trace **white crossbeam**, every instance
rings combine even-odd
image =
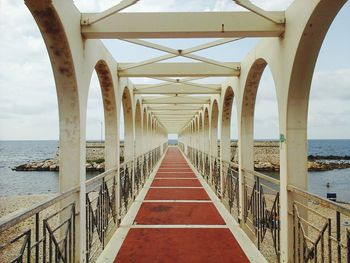
[[[281,24],[285,23],[285,18],[284,14],[279,13],[275,13],[263,10],[263,9],[255,5],[249,0],[233,0],[235,3],[245,8],[262,17],[277,24]]]
[[[206,58],[201,56],[190,54],[198,51],[221,45],[241,39],[242,38],[230,38],[228,39],[221,39],[196,46],[188,49],[182,50],[177,50],[157,44],[150,42],[142,40],[138,40],[126,39],[125,41],[135,44],[161,51],[169,53],[169,54],[146,60],[136,63],[130,63],[123,67],[119,67],[120,70],[124,70],[137,67],[162,61],[180,56],[188,58],[194,60],[224,67],[228,67],[225,64],[215,60]]]
[[[137,87],[139,86],[134,87],[134,94],[188,94],[220,94],[221,90],[219,85],[212,84],[212,85],[208,84],[204,84],[206,85],[202,87],[196,87],[185,83],[183,84],[173,84],[169,83],[171,84],[164,85],[160,87],[153,87],[141,88]]]
[[[91,25],[114,14],[131,6],[137,3],[140,0],[123,0],[118,4],[106,10],[91,17],[86,19],[82,19],[81,24],[84,25]]]
[[[240,75],[240,63],[232,63],[226,62],[227,67],[221,67],[204,63],[157,63],[149,65],[145,65],[135,68],[124,70],[119,70],[118,73],[119,77],[218,77],[231,76],[231,77]],[[121,64],[121,68],[123,68],[123,64]]]
[[[157,38],[221,38],[244,37],[280,37],[284,32],[285,28],[284,24],[270,21],[271,17],[284,17],[284,12],[263,11],[264,17],[251,12],[189,12],[145,13],[114,13],[90,25],[82,25],[81,30],[83,36],[87,39],[134,39]],[[82,21],[91,19],[97,14],[88,14],[86,13],[82,15]]]

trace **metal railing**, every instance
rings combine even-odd
[[[243,174],[244,200],[245,200],[243,210],[243,222],[248,235],[265,257],[271,260],[279,261],[280,255],[280,206],[279,181],[273,178],[258,172],[245,169],[242,169]]]
[[[220,199],[222,194],[221,189],[221,185],[220,164],[221,166],[219,157],[211,156],[211,185],[216,194]]]
[[[239,194],[239,171],[238,173],[239,168],[237,164],[230,162],[222,161],[223,183],[222,200],[223,202],[227,207],[230,212],[235,218],[239,223],[240,221],[240,216],[239,218],[240,213]]]
[[[110,234],[115,230],[118,225],[118,216],[116,204],[117,186],[117,169],[111,169],[91,179],[86,182],[86,260],[88,262],[93,262],[101,252],[110,238]]]
[[[203,165],[203,154],[201,150],[197,150],[197,167],[196,167],[198,171],[202,174],[203,174],[204,170],[202,169],[204,168]]]
[[[78,221],[79,211],[77,211],[77,203],[79,199],[80,188],[76,187],[71,190],[57,195],[44,202],[35,205],[14,215],[10,215],[0,220],[0,262],[11,262],[15,263],[28,262],[55,262],[74,263],[77,258],[76,245],[79,241],[76,232],[76,225]],[[86,246],[86,262],[94,262],[100,254],[129,208],[131,204],[161,157],[161,147],[160,146],[145,154],[121,164],[119,174],[116,168],[107,171],[91,179],[86,182],[86,201],[85,205],[86,213],[85,221],[86,235],[86,244],[80,244]]]
[[[58,262],[75,262],[75,231],[76,209],[76,203],[70,199],[73,195],[78,194],[80,188],[75,188],[71,190],[56,196],[14,215],[10,215],[0,221],[0,256],[1,262]]]
[[[180,142],[178,142],[178,146],[181,151],[184,152],[185,152],[184,145],[184,143]]]
[[[210,164],[210,155],[207,153],[203,153],[204,165],[204,169],[203,173],[202,173],[206,181],[209,182],[210,180],[210,172],[211,174],[210,169],[211,165]]]
[[[194,164],[194,160],[193,155],[194,157],[194,151],[193,147],[189,146],[188,145],[188,149],[187,156],[191,163]]]
[[[165,152],[168,146],[168,143],[166,142],[164,143],[163,144],[163,152]]]
[[[119,203],[119,222],[123,219],[132,203],[134,195],[134,185],[133,187],[134,180],[133,176],[134,170],[134,161],[135,160],[131,159],[120,164],[119,177],[120,184],[119,189],[120,194]]]
[[[235,217],[249,237],[269,262],[280,262],[280,181],[259,172],[241,168],[242,178],[242,183],[239,178],[239,168],[237,164],[224,161],[219,158],[200,151],[192,147],[188,147],[188,158],[206,180],[231,213]],[[290,227],[293,231],[293,250],[294,262],[350,262],[350,204],[339,204],[323,198],[293,186],[287,186],[289,196],[293,202],[290,207],[289,214],[293,219]],[[202,171],[198,160],[199,154],[203,154],[204,167]],[[241,192],[243,200],[239,201]]]
[[[293,218],[293,238],[294,262],[350,262],[350,234],[349,229],[350,215],[349,204],[347,207],[323,198],[293,186],[288,186],[288,194],[293,195],[293,202],[292,207],[289,213]]]

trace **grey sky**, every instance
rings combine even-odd
[[[43,139],[58,139],[58,120],[57,101],[53,76],[50,63],[43,40],[31,15],[22,0],[0,0],[0,30],[1,34],[0,53],[0,140]],[[348,2],[333,24],[322,47],[316,68],[312,85],[309,113],[309,138],[350,138],[350,52],[348,48],[350,44],[350,34],[346,34],[350,23],[350,8]],[[266,69],[259,87],[256,109],[255,130],[255,138],[278,138],[277,106],[272,78],[270,72]],[[127,11],[184,11],[237,10],[241,9],[228,0],[186,0],[142,0]],[[100,123],[103,119],[102,101],[96,74],[94,74],[91,81],[88,105],[87,130],[87,139],[100,139],[101,129]],[[133,62],[157,56],[163,53],[146,49],[115,40],[104,41],[114,57],[119,61]],[[226,61],[240,61],[246,53],[258,40],[249,39],[226,45],[220,48],[213,48],[206,51],[198,52],[198,55],[205,55],[211,58]],[[81,11],[88,12],[103,10],[118,2],[118,0],[80,0],[75,2]],[[255,0],[254,2],[267,9],[272,10],[285,9],[292,1],[290,0]],[[158,43],[166,44],[177,49],[191,47],[206,40],[158,40]],[[237,131],[233,129],[232,136],[237,137]],[[145,82],[144,78],[132,81]]]

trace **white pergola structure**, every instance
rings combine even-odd
[[[72,187],[80,186],[79,195],[75,196],[79,210],[77,232],[79,236],[77,243],[79,254],[78,260],[83,263],[86,259],[85,213],[85,143],[87,100],[92,71],[96,70],[101,86],[105,118],[105,148],[106,170],[119,166],[119,117],[121,106],[124,110],[125,124],[125,159],[132,159],[156,147],[166,148],[167,133],[178,133],[180,145],[185,154],[196,154],[203,167],[205,154],[212,160],[217,159],[220,166],[220,187],[219,195],[223,195],[225,181],[224,162],[231,161],[230,146],[231,110],[233,98],[236,102],[239,137],[239,208],[238,219],[243,229],[247,228],[244,219],[245,204],[248,200],[244,192],[244,180],[254,168],[253,140],[255,100],[260,78],[267,64],[270,68],[276,88],[281,139],[280,148],[280,184],[279,191],[280,213],[280,237],[278,254],[281,262],[293,262],[293,216],[289,213],[296,196],[288,190],[291,186],[307,190],[307,120],[310,86],[318,53],[329,27],[346,0],[295,0],[288,9],[276,12],[263,10],[248,0],[236,0],[232,3],[244,7],[247,11],[237,12],[153,13],[139,13],[119,12],[139,1],[125,0],[113,7],[100,13],[81,13],[70,0],[24,0],[39,27],[46,44],[54,74],[58,98],[60,137],[60,191],[64,192]],[[135,63],[116,61],[100,39],[117,39],[167,53],[161,56]],[[249,37],[261,38],[260,42],[240,61],[223,62],[197,55],[196,52]],[[160,38],[212,38],[213,41],[184,50],[177,50],[146,40]],[[226,77],[223,83],[198,82],[208,77]],[[150,84],[133,84],[129,78],[151,78]],[[179,56],[193,61],[191,62],[165,62]],[[217,150],[217,134],[220,129],[220,154]]]

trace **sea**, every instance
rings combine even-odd
[[[58,172],[42,171],[25,172],[15,171],[11,169],[16,166],[27,162],[43,160],[53,158],[57,153],[58,141],[0,141],[0,197],[5,196],[24,195],[48,193],[58,193],[59,178]],[[346,202],[350,202],[350,169],[335,170],[320,172],[308,172],[308,183],[309,191],[318,195],[325,197],[328,192],[337,193],[337,199]],[[309,155],[324,156],[328,155],[345,156],[350,156],[350,140],[308,140],[309,150],[308,148]],[[97,175],[96,171],[87,173],[87,179]],[[279,175],[270,175],[274,177]]]

